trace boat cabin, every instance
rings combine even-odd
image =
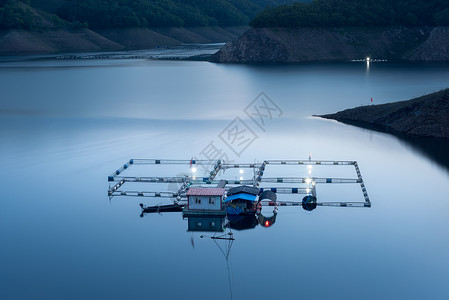
[[[237,186],[229,189],[225,202],[226,206],[226,211],[228,215],[252,214],[254,215],[256,211],[258,202],[256,200],[260,190],[256,187],[250,186]]]

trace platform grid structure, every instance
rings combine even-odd
[[[107,178],[110,184],[108,191],[109,198],[120,196],[167,198],[175,201],[183,201],[187,200],[186,193],[189,187],[216,186],[224,180],[216,180],[215,178],[221,170],[249,168],[253,169],[254,175],[252,179],[238,180],[224,179],[226,190],[239,185],[251,185],[259,188],[262,193],[265,190],[270,190],[278,194],[300,194],[316,196],[316,186],[323,184],[359,184],[362,192],[364,201],[325,202],[318,201],[316,206],[355,207],[371,207],[371,202],[359,167],[357,161],[313,160],[266,160],[261,162],[249,163],[228,163],[220,160],[216,161],[204,160],[183,160],[161,159],[131,159],[118,169]],[[313,177],[263,177],[267,166],[293,166],[297,165],[316,166],[354,166],[357,178]],[[173,165],[206,166],[210,168],[209,176],[198,178],[194,176],[179,176],[175,177],[159,176],[125,176],[124,173],[134,165]],[[175,183],[179,185],[177,191],[147,191],[125,190],[121,189],[128,182],[153,183]],[[278,201],[278,206],[292,206],[301,205],[301,200],[297,201]],[[265,187],[261,188],[261,183],[284,184],[293,184],[290,187],[282,186]],[[270,203],[264,203],[266,206]]]

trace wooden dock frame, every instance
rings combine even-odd
[[[199,160],[144,159],[131,159],[123,165],[108,177],[108,182],[114,182],[114,186],[109,186],[108,193],[109,199],[118,196],[170,198],[176,201],[181,201],[186,200],[185,192],[191,186],[215,185],[219,183],[215,178],[219,171],[234,168],[252,168],[255,172],[254,178],[250,180],[226,180],[226,184],[230,186],[241,185],[253,185],[259,187],[261,182],[278,183],[307,184],[313,183],[311,189],[303,186],[285,187],[261,188],[261,191],[269,189],[279,194],[312,194],[316,193],[316,184],[339,184],[356,183],[360,185],[364,201],[346,202],[318,202],[316,206],[349,207],[371,207],[371,202],[359,167],[357,161],[313,160],[268,160],[258,163],[227,163],[223,161]],[[307,177],[297,177],[265,178],[263,175],[266,168],[271,165],[301,165],[354,166],[357,178],[329,178]],[[134,165],[161,165],[159,164],[178,165],[197,165],[210,166],[210,176],[199,179],[198,180],[188,176],[184,177],[147,177],[125,176],[121,174]],[[166,183],[178,183],[182,186],[176,191],[128,191],[119,189],[127,182]],[[296,205],[296,201],[291,205]]]

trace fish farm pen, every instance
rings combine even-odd
[[[305,160],[265,160],[260,162],[242,163],[227,162],[220,160],[215,161],[203,160],[139,159],[131,159],[123,165],[108,177],[109,184],[108,195],[110,199],[117,196],[146,197],[166,199],[168,205],[140,206],[150,212],[175,211],[187,211],[189,189],[192,196],[194,189],[223,189],[223,195],[218,202],[230,204],[225,200],[237,198],[231,195],[236,188],[247,187],[255,188],[257,192],[253,192],[254,197],[259,197],[258,206],[291,206],[300,206],[309,211],[319,206],[348,207],[372,207],[357,161],[314,160],[310,158]],[[344,184],[359,184],[362,194],[360,201],[322,201],[317,196],[317,186],[332,185],[341,185]],[[138,166],[146,167],[159,165],[170,171],[172,166],[176,166],[187,172],[174,176],[136,176],[130,171]],[[345,166],[353,167],[354,178],[348,178],[325,176],[312,176],[312,166],[314,171],[322,166],[338,168]],[[304,172],[295,169],[292,175],[301,174],[307,176],[268,176],[270,169],[276,168],[282,172],[287,167],[296,167],[303,166]],[[276,200],[276,195],[304,195],[298,198],[294,197],[289,200]],[[142,187],[144,183],[151,184],[152,188],[147,190],[134,188],[138,186]],[[272,196],[262,197],[269,190]],[[173,174],[179,173],[179,169],[173,169]],[[153,174],[154,170],[150,173],[146,169],[144,174]],[[209,204],[213,204],[215,200],[209,200]]]

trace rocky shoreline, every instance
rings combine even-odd
[[[410,136],[440,138],[445,139],[449,139],[449,88],[441,91],[409,100],[379,105],[364,106],[342,111],[333,114],[321,115],[317,117],[336,120],[343,123],[354,125],[365,128],[403,134]]]
[[[449,27],[408,27],[398,26],[396,27],[309,28],[251,28],[236,40],[230,42],[212,57],[211,61],[219,63],[293,63],[317,61],[347,61],[369,57],[379,59],[414,61],[449,61]]]

